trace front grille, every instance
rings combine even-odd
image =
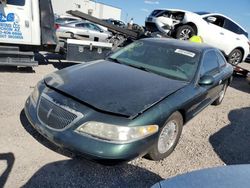
[[[43,94],[40,99],[40,101],[38,107],[38,117],[41,122],[50,128],[56,129],[60,130],[65,128],[75,123],[81,118],[84,116],[80,113],[63,106],[55,102],[48,96]]]

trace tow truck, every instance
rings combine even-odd
[[[139,32],[118,27],[78,11],[68,11],[68,13],[74,16],[94,22],[104,26],[114,33],[113,37],[107,42],[90,41],[75,39],[69,39],[65,41],[59,41],[56,35],[54,19],[54,14],[51,1],[49,0],[0,0],[0,65],[19,66],[37,66],[38,62],[34,60],[34,53],[41,51],[56,53],[61,53],[65,55],[65,59],[69,61],[78,61],[82,62],[104,58],[112,50],[123,44],[130,43],[130,41],[136,40],[144,36]]]

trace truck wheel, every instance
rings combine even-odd
[[[236,65],[240,63],[241,63],[243,56],[243,55],[242,51],[238,49],[235,49],[229,54],[228,59],[228,63],[233,64],[231,65]]]
[[[178,112],[175,112],[170,116],[163,127],[160,131],[161,131],[158,138],[157,142],[155,144],[149,152],[145,157],[152,160],[156,161],[161,160],[165,158],[171,154],[175,148],[178,142],[182,131],[183,121],[182,115]]]
[[[178,27],[176,33],[176,38],[182,40],[186,40],[190,39],[194,34],[195,36],[195,32],[194,30],[191,26],[187,25],[183,25],[183,26]]]

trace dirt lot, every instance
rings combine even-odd
[[[13,68],[0,67],[0,176],[0,186],[11,187],[85,187],[148,187],[161,180],[183,173],[199,169],[225,165],[250,163],[250,87],[242,77],[236,77],[229,88],[224,101],[221,106],[216,107],[212,106],[207,108],[184,127],[182,136],[179,144],[171,156],[160,162],[154,162],[140,158],[123,165],[112,167],[103,166],[83,159],[72,159],[57,153],[61,151],[52,146],[32,129],[26,119],[23,113],[23,109],[25,101],[35,85],[44,75],[68,65],[57,63],[43,63],[33,71],[25,69],[17,70]],[[242,65],[250,70],[250,64],[245,63]]]

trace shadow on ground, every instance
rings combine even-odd
[[[52,64],[56,69],[60,70],[67,67],[74,65],[76,65],[76,63],[68,62],[62,62],[62,61],[65,57],[59,54],[47,53],[46,54],[36,53],[35,56],[35,60],[39,62],[39,65],[45,65]]]
[[[111,188],[128,187],[150,187],[157,182],[163,180],[159,176],[145,169],[128,164],[124,164],[122,165],[109,167],[98,164],[81,159],[76,159],[72,160],[68,160],[60,161],[48,164],[44,166],[35,173],[30,179],[22,188],[37,187],[92,187],[107,187]]]
[[[130,164],[124,163],[119,165],[113,166],[104,166],[100,164],[86,160],[82,158],[75,158],[68,160],[60,161],[48,164],[44,166],[35,173],[30,179],[23,187],[25,188],[34,187],[101,187],[112,187],[116,188],[121,187],[150,187],[157,182],[163,180],[160,176],[151,172],[146,169],[141,168]],[[67,151],[61,149],[55,145],[50,142],[42,136],[31,126],[26,117],[23,110],[20,115],[20,120],[25,130],[39,142],[50,149],[56,152],[69,157],[74,157],[74,154]]]
[[[243,76],[236,75],[238,76],[234,76],[233,81],[230,86],[231,87],[238,90],[243,92],[250,93],[250,86],[246,80],[247,79]]]
[[[32,67],[25,67],[9,66],[0,66],[0,72],[11,72],[26,73],[35,73],[35,72]]]
[[[228,117],[231,123],[223,128],[219,131],[210,137],[210,142],[213,146],[214,150],[225,164],[229,165],[236,164],[250,164],[250,107],[246,107],[248,108],[245,108],[233,110],[229,113]]]
[[[5,184],[12,169],[14,164],[15,158],[13,153],[0,153],[0,161],[6,161],[7,163],[7,168],[2,172],[4,173],[0,174],[0,187],[4,187]]]

